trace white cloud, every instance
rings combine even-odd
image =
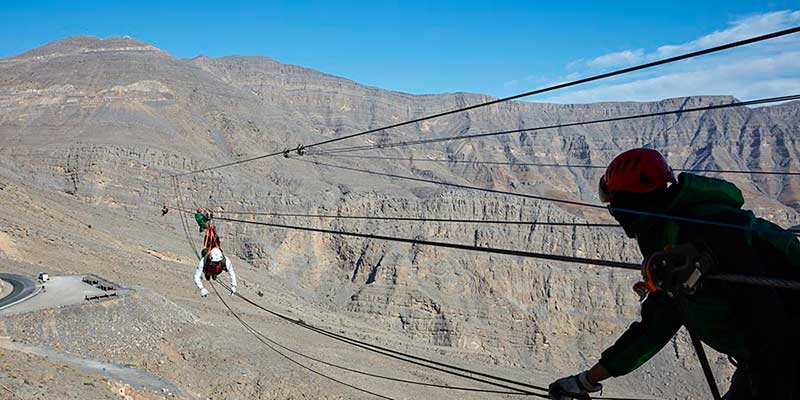
[[[550,102],[563,103],[583,103],[607,101],[648,101],[693,95],[732,95],[741,99],[751,99],[800,93],[800,55],[800,51],[782,53],[769,57],[730,59],[721,59],[722,63],[717,64],[712,62],[697,64],[698,68],[672,72],[657,76],[637,79],[622,83],[607,85],[555,95],[546,99]]]
[[[744,39],[791,27],[800,22],[800,11],[780,11],[776,12],[755,15],[735,20],[728,29],[714,32],[687,43],[675,45],[666,45],[659,47],[655,53],[651,54],[651,58],[661,58],[698,50]]]
[[[599,69],[624,66],[639,63],[643,59],[644,53],[644,49],[637,49],[635,50],[626,50],[618,52],[606,54],[595,58],[587,62],[588,66],[592,68],[597,68]]]
[[[559,92],[536,100],[564,103],[579,103],[609,101],[647,101],[694,95],[732,95],[741,99],[747,99],[800,93],[800,38],[794,35],[694,59],[647,71],[603,81],[596,85]],[[727,29],[717,31],[685,43],[664,45],[651,52],[640,49],[631,49],[607,54],[588,60],[576,60],[567,65],[568,69],[585,77],[598,71],[628,66],[718,45],[783,29],[800,24],[800,11],[781,11],[750,16],[733,21]]]

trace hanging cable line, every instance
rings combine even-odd
[[[317,327],[301,320],[292,318],[269,309],[251,300],[238,292],[235,295],[247,303],[280,319],[346,344],[414,365],[430,369],[471,380],[512,390],[537,397],[548,398],[548,396],[536,393],[526,389],[518,389],[486,380],[478,377],[491,379],[510,384],[521,386],[530,389],[546,392],[549,390],[542,386],[533,385],[460,367],[409,354],[356,339]],[[649,400],[647,399],[606,397],[592,397],[597,400]],[[227,286],[222,282],[223,287]]]
[[[496,224],[520,225],[551,226],[588,227],[621,228],[619,224],[609,223],[567,222],[532,221],[498,220],[464,219],[413,217],[362,216],[352,215],[326,214],[290,213],[245,211],[222,210],[213,212],[216,215],[230,214],[235,215],[249,215],[279,217],[314,218],[327,219],[343,219],[364,220],[397,221],[432,222],[453,223]],[[174,209],[189,212],[189,210],[181,207],[171,207]]]
[[[307,155],[326,155],[358,151],[402,147],[450,141],[465,140],[527,132],[604,123],[655,117],[655,116],[674,115],[686,113],[724,109],[729,108],[789,101],[800,99],[800,94],[758,99],[741,102],[736,102],[698,107],[630,115],[583,121],[547,125],[535,127],[465,135],[451,136],[435,138],[355,146],[324,149],[314,152],[306,152]]]
[[[506,166],[528,166],[562,168],[591,169],[606,170],[607,166],[579,164],[542,163],[530,162],[512,162],[469,160],[439,159],[402,157],[374,156],[339,154],[313,153],[309,155],[324,155],[329,157],[342,158],[371,159],[416,162],[424,162],[454,164],[487,165]],[[746,170],[711,169],[695,168],[671,168],[677,172],[698,172],[728,174],[780,175],[795,176],[800,176],[800,172],[788,171]]]
[[[717,46],[638,65],[567,82],[511,96],[469,106],[442,112],[394,124],[322,141],[304,146],[298,146],[297,150],[307,149],[378,132],[444,116],[488,106],[568,87],[599,80],[674,62],[717,52],[800,32],[800,26],[791,28],[741,40]],[[284,154],[284,150],[210,167],[185,172],[172,175],[174,177],[203,172],[276,156]]]
[[[423,245],[455,249],[507,255],[556,261],[571,262],[575,263],[633,270],[641,270],[640,264],[617,261],[577,257],[500,248],[478,246],[444,242],[439,242],[420,239],[403,238],[371,234],[365,234],[338,230],[334,230],[261,221],[252,221],[222,217],[217,217],[218,220],[296,230],[372,239],[400,242],[416,245]]]
[[[755,231],[778,236],[796,236],[800,233],[793,231],[784,231],[762,230],[747,226],[673,215],[615,207],[606,206],[579,201],[554,198],[550,197],[513,192],[502,190],[485,188],[442,181],[374,171],[326,163],[318,161],[312,161],[295,158],[290,159],[322,166],[373,175],[433,184],[450,187],[525,198],[565,204],[597,209],[602,209],[614,212],[645,216],[669,220],[716,226],[748,231]]]
[[[353,373],[380,379],[401,383],[447,390],[453,390],[482,393],[510,395],[531,395],[531,393],[517,391],[482,389],[478,388],[454,386],[402,379],[363,371],[347,367],[304,354],[281,344],[275,341],[251,326],[238,315],[227,303],[222,296],[217,293],[221,301],[233,316],[248,330],[255,336],[260,337],[273,345],[282,349],[288,352],[318,363],[338,369]]]
[[[343,231],[259,221],[252,221],[221,217],[216,218],[225,221],[287,229],[337,235],[389,241],[420,245],[507,255],[538,259],[599,266],[640,271],[642,267],[638,264],[619,261],[569,256],[547,253],[542,253],[519,250],[479,246],[445,242],[439,242],[416,238],[407,238]],[[705,279],[709,279],[787,289],[800,290],[800,281],[794,281],[768,277],[733,274],[716,274],[707,276]]]
[[[200,254],[197,250],[193,241],[192,241],[188,223],[185,220],[183,213],[179,213],[180,218],[183,230],[195,256],[199,259],[200,258]],[[181,195],[179,189],[178,178],[172,178],[172,182],[174,191],[176,196],[176,201],[178,205],[180,210],[184,210]]]
[[[390,125],[323,141],[304,147],[307,148],[314,147],[390,129],[412,124],[444,116],[501,103],[538,94],[578,85],[653,67],[717,52],[762,41],[767,40],[800,32],[800,26],[783,30],[705,49],[634,66],[571,81],[511,96],[426,116]]]
[[[265,345],[273,351],[294,364],[308,371],[332,381],[360,392],[365,393],[380,398],[390,400],[395,400],[393,398],[376,393],[339,380],[309,367],[299,362],[288,356],[269,343],[272,341],[263,340],[253,328],[252,328],[235,313],[225,301],[216,289],[216,285],[212,283],[211,287],[219,299],[234,317],[252,334]]]

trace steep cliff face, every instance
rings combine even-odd
[[[415,95],[387,91],[261,57],[239,57],[179,59],[134,39],[78,37],[50,44],[15,57],[0,60],[0,163],[4,174],[42,188],[65,192],[102,209],[124,209],[133,217],[154,214],[161,204],[175,204],[169,174],[250,157],[488,100],[487,96],[466,93]],[[637,316],[639,306],[630,286],[637,277],[630,272],[407,245],[219,223],[226,249],[255,267],[267,269],[313,307],[368,321],[374,326],[415,341],[462,349],[473,357],[511,366],[567,371],[585,366]],[[323,157],[326,163],[561,198],[596,202],[595,187],[601,170],[526,166],[495,166],[464,163],[430,163],[422,160],[507,161],[603,165],[624,148],[647,146],[661,150],[675,168],[766,169],[797,169],[800,152],[800,103],[769,107],[730,109],[506,135],[483,139],[387,149],[365,153],[402,158],[408,161]],[[278,157],[181,178],[180,191],[186,205],[246,210],[458,218],[610,222],[604,212],[512,197],[469,192],[321,167],[305,162]],[[617,228],[308,220],[283,219],[298,224],[580,256],[639,261],[638,249]],[[648,103],[611,103],[564,105],[518,102],[500,104],[357,138],[331,147],[480,133],[732,102],[731,97],[691,97]],[[785,226],[799,223],[800,187],[792,176],[725,175],[743,189],[750,209]],[[687,386],[662,389],[671,396],[704,390],[685,338],[680,337],[635,379],[654,383],[649,371],[659,368],[675,369],[665,382],[691,382]],[[257,284],[267,278],[256,275],[245,278]]]

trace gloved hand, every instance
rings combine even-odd
[[[201,297],[207,297],[209,293],[209,292],[206,288],[202,288],[200,292]]]
[[[234,296],[236,293],[236,286],[231,286],[230,289],[230,296]]]
[[[592,385],[588,380],[586,370],[580,374],[562,378],[550,384],[548,394],[551,400],[589,399],[588,393],[598,392],[603,389],[601,384]]]

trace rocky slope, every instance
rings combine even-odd
[[[239,57],[178,59],[146,43],[125,38],[74,37],[0,61],[0,171],[17,194],[36,188],[26,204],[35,209],[0,216],[4,233],[11,242],[29,243],[30,248],[0,247],[7,256],[30,265],[53,260],[33,248],[47,242],[66,257],[59,268],[66,271],[93,272],[146,288],[199,315],[188,277],[165,282],[148,271],[132,273],[142,254],[161,254],[163,263],[192,261],[175,214],[157,218],[159,205],[176,203],[168,174],[232,161],[488,100],[486,96],[466,93],[415,95],[387,91],[261,57]],[[338,316],[345,327],[395,341],[451,351],[452,356],[477,366],[492,364],[525,374],[540,369],[547,379],[585,367],[638,315],[638,303],[630,287],[636,275],[622,271],[261,228],[221,223],[226,249],[247,264],[241,275],[251,291],[280,284],[273,301],[286,297],[306,313]],[[514,167],[419,162],[424,158],[586,164],[605,164],[619,151],[640,145],[661,149],[675,168],[797,169],[800,152],[800,103],[790,103],[771,107],[731,109],[402,148],[367,153],[409,159],[404,161],[324,157],[327,163],[515,191],[596,202],[595,189],[599,171],[580,168]],[[186,205],[280,212],[325,212],[446,218],[609,221],[604,213],[517,198],[461,191],[338,170],[277,157],[181,178],[179,190]],[[617,229],[601,229],[432,223],[284,220],[299,224],[563,254],[639,261],[636,247]],[[690,97],[650,103],[607,103],[571,106],[513,101],[342,142],[345,146],[520,128],[730,102],[729,97]],[[639,388],[638,393],[679,398],[704,394],[703,381],[685,337],[680,336],[644,369],[611,385]],[[799,223],[800,187],[793,177],[726,175],[744,190],[749,208],[785,226]],[[57,205],[71,204],[95,220],[89,240],[83,230],[53,234],[42,196]],[[96,261],[86,263],[81,255],[89,246]],[[210,353],[207,368],[226,364]],[[243,333],[232,346],[251,346]],[[50,336],[44,342],[64,342],[64,338]],[[180,297],[173,294],[174,285],[182,285]],[[195,393],[205,396],[209,389],[201,386]],[[295,385],[288,376],[280,385]],[[54,218],[73,218],[68,211]]]

